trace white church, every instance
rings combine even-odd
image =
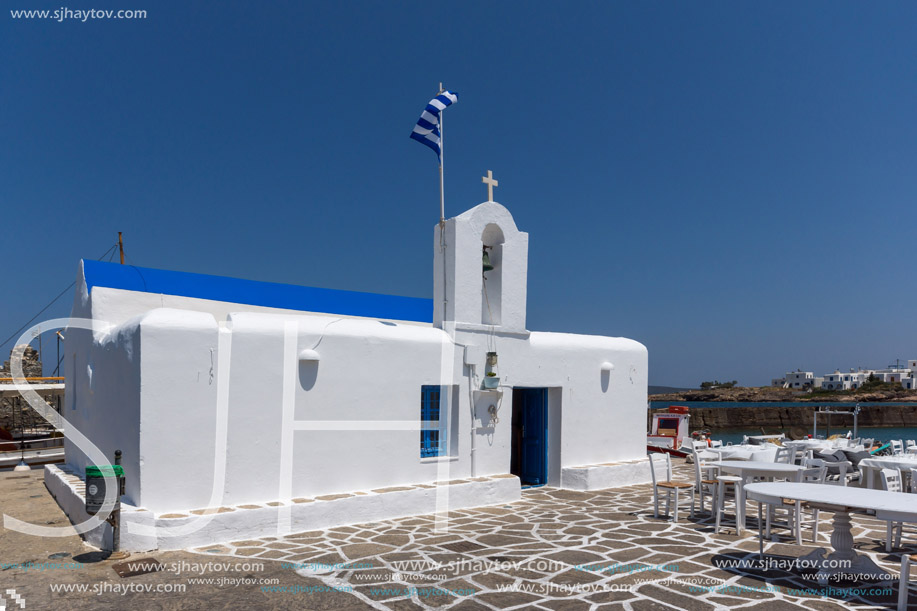
[[[526,487],[545,485],[581,490],[600,489],[649,481],[646,453],[647,351],[641,343],[622,338],[529,331],[526,326],[528,234],[518,229],[510,212],[490,200],[434,227],[432,300],[274,284],[89,261],[80,262],[72,318],[91,320],[92,330],[71,326],[66,335],[66,465],[46,467],[45,482],[74,523],[84,520],[82,477],[91,453],[77,431],[108,459],[121,449],[127,486],[122,501],[121,548],[128,551],[165,550],[422,514],[448,515],[448,510],[516,501]],[[105,524],[86,534],[88,542],[108,548],[111,528]]]

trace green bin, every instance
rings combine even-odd
[[[95,515],[101,508],[105,499],[106,487],[105,477],[116,477],[118,484],[115,509],[120,503],[120,496],[124,494],[125,479],[122,465],[88,465],[85,471],[85,509],[88,514]]]

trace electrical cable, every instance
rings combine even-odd
[[[74,287],[76,282],[74,281],[69,285],[28,321],[18,329],[10,336],[0,344],[0,348],[2,348],[12,340],[15,338],[43,313],[53,305],[61,297]],[[115,244],[106,251],[102,256],[96,259],[100,261],[114,249],[119,245]]]

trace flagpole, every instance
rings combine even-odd
[[[440,111],[439,116],[440,142],[440,165],[439,169],[440,185],[440,224],[444,224],[444,167],[443,169],[444,161],[444,111]],[[437,95],[441,94],[444,90],[441,82],[439,86],[439,91]]]

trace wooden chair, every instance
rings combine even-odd
[[[800,458],[805,455],[805,451],[802,447],[794,446],[788,447],[781,447],[777,449],[775,456],[774,462],[789,464],[797,464]]]
[[[677,523],[679,507],[679,492],[688,490],[691,494],[691,517],[694,517],[694,485],[688,482],[677,482],[672,480],[671,458],[668,453],[664,453],[666,479],[661,481],[656,472],[658,460],[654,457],[660,453],[648,453],[650,464],[653,487],[654,517],[659,518],[659,499],[660,493],[664,493],[666,497],[666,506],[665,515],[668,517],[673,496],[674,502],[673,522]]]
[[[903,492],[901,472],[896,469],[882,468],[880,471],[882,489],[892,492]],[[895,546],[899,546],[902,534],[903,523],[887,520],[887,529],[886,552],[891,552],[893,541]]]
[[[792,451],[790,447],[779,447],[776,451],[775,455],[774,462],[779,463],[787,463],[789,462]]]
[[[719,468],[712,466],[706,466],[704,460],[695,446],[693,453],[693,460],[695,471],[695,487],[692,500],[692,504],[695,502],[698,495],[700,496],[700,512],[704,512],[705,496],[710,495],[711,511],[711,515],[715,509],[717,484],[716,475]]]
[[[903,554],[901,560],[901,570],[899,582],[899,591],[897,607],[897,611],[907,611],[908,592],[910,572],[910,565],[917,562],[917,555],[908,556],[907,554]]]
[[[716,518],[714,533],[718,534],[721,527],[721,519],[725,512],[726,490],[727,486],[733,486],[734,494],[733,499],[736,506],[735,516],[736,535],[739,531],[738,516],[738,486],[742,481],[742,477],[727,475],[720,475],[716,477],[717,485],[717,492],[714,509]]]
[[[794,533],[797,545],[802,545],[802,528],[804,520],[804,510],[810,509],[809,504],[784,498],[780,506],[769,504],[767,508],[765,531],[765,536],[770,537],[771,530],[774,526],[786,528]],[[805,468],[796,473],[796,482],[825,484],[827,467],[822,459],[806,459]],[[812,519],[808,521],[812,526],[813,534],[812,541],[816,542],[818,537],[819,515],[819,509],[812,509]],[[785,522],[777,522],[775,518],[776,512],[781,509],[785,509],[787,513]]]

